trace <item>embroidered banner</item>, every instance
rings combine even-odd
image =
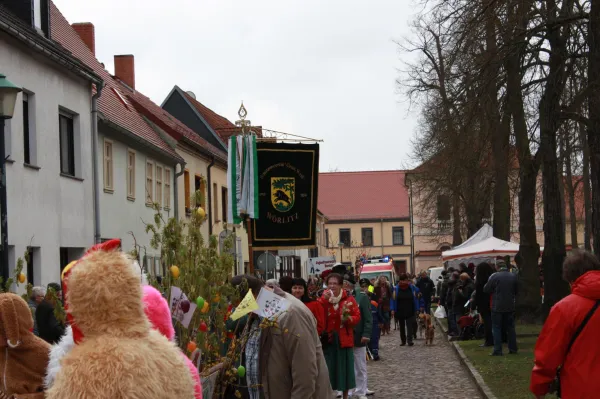
[[[253,248],[258,249],[306,248],[314,247],[316,242],[316,221],[318,189],[319,144],[257,143],[258,173],[258,212],[260,217],[252,221],[252,238]]]

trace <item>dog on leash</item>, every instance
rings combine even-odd
[[[422,339],[426,331],[426,320],[425,316],[429,316],[424,313],[423,312],[419,314],[418,319],[418,327],[419,337]]]
[[[430,315],[425,313],[422,313],[419,317],[419,322],[424,324],[425,328],[424,327],[425,339],[425,345],[433,345],[434,338],[435,332],[435,328],[433,324],[432,319]]]

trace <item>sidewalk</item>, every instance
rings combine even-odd
[[[454,349],[450,346],[440,328],[436,326],[434,346],[426,347],[423,339],[417,339],[413,347],[400,347],[400,338],[399,331],[394,331],[392,326],[392,335],[382,337],[380,343],[380,355],[382,360],[378,362],[368,361],[369,388],[377,393],[371,398],[378,399],[394,399],[403,398],[426,399],[480,399],[481,395],[459,359]]]

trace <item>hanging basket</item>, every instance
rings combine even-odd
[[[223,367],[225,363],[219,363],[200,375],[201,379],[203,394],[203,399],[212,399],[216,388],[218,385],[218,378]]]

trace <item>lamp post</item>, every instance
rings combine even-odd
[[[340,263],[343,263],[343,252],[344,242],[339,241],[338,245],[340,249]]]
[[[0,176],[0,215],[1,237],[1,252],[2,274],[4,285],[9,277],[8,250],[8,232],[7,209],[6,166],[6,155],[4,130],[5,120],[13,117],[17,94],[22,90],[7,80],[5,75],[0,74]]]

